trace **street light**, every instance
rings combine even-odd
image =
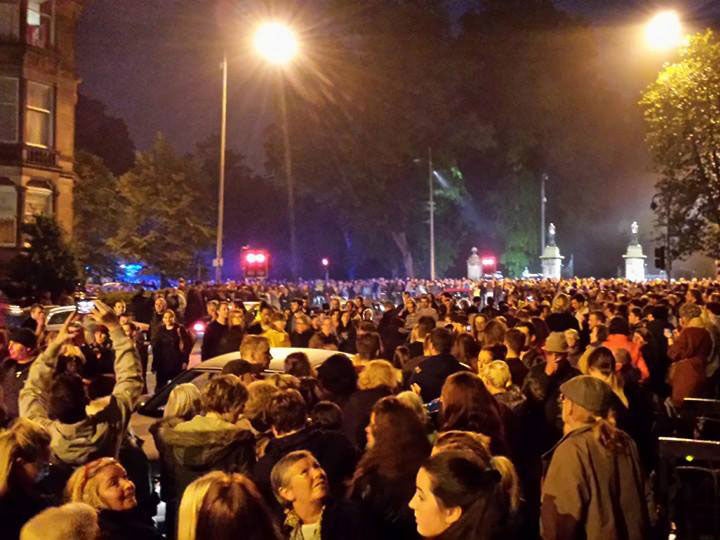
[[[325,278],[325,282],[327,286],[327,284],[329,280],[329,266],[330,260],[326,257],[325,257],[321,259],[321,263],[324,268]]]
[[[273,65],[284,66],[291,62],[295,57],[299,50],[298,42],[294,32],[288,26],[278,22],[269,22],[261,25],[257,30],[255,34],[254,41],[255,48],[259,55]]]
[[[257,29],[254,36],[254,46],[258,54],[270,64],[281,67],[292,61],[299,51],[299,45],[294,33],[288,26],[278,22],[267,22],[260,25]],[[224,54],[221,66],[222,77],[220,145],[218,200],[218,215],[216,235],[216,255],[213,265],[215,269],[215,280],[218,284],[222,279],[223,255],[224,195],[227,114],[228,72],[227,54]],[[288,200],[291,241],[291,265],[295,274],[296,250],[294,198],[294,187],[292,178],[285,98],[284,89],[281,93],[281,106],[283,117],[283,129],[286,173],[288,185]]]
[[[259,55],[272,65],[281,68],[287,66],[297,55],[299,51],[299,44],[294,31],[288,26],[279,22],[270,22],[262,24],[257,30],[254,39],[254,46]],[[280,105],[282,120],[282,127],[284,159],[287,187],[288,209],[288,218],[290,233],[290,264],[292,277],[296,278],[298,274],[297,240],[296,229],[294,183],[292,167],[292,158],[289,137],[285,88],[284,83],[280,90]]]
[[[645,28],[645,36],[648,46],[654,50],[665,51],[675,48],[682,44],[684,40],[683,36],[682,23],[677,12],[673,10],[667,10],[656,14],[647,24]]]

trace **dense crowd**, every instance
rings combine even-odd
[[[75,313],[58,332],[47,331],[43,306],[35,305],[21,326],[4,330],[0,383],[0,537],[30,539],[293,539],[643,539],[668,534],[658,516],[658,435],[694,435],[677,414],[686,398],[717,398],[720,357],[720,282],[713,281],[632,283],[622,280],[579,279],[562,281],[374,280],[358,282],[180,284],[150,294],[139,288],[132,297],[109,306],[98,300],[87,319]],[[231,352],[240,352],[215,375],[172,386],[161,418],[149,428],[159,459],[150,463],[129,421],[144,394],[163,387],[194,364]],[[284,357],[283,370],[270,370],[271,348],[303,348]],[[322,349],[322,362],[314,362],[308,349]]]

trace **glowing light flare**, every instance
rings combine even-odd
[[[329,264],[329,259],[327,258],[322,258],[321,263],[324,267],[327,267]]]
[[[481,259],[481,262],[482,266],[494,266],[496,263],[496,259],[493,257],[485,257]]]
[[[270,63],[279,66],[286,65],[298,54],[299,48],[298,41],[294,32],[289,26],[279,22],[269,22],[261,25],[256,32],[254,38],[254,45],[256,50],[260,56]]]
[[[648,46],[652,49],[662,51],[666,51],[677,47],[683,44],[684,40],[682,25],[680,18],[677,12],[672,10],[657,13],[647,24],[645,30],[645,36]]]
[[[205,331],[205,325],[203,322],[197,321],[193,326],[193,328],[194,332],[199,333],[204,333]]]

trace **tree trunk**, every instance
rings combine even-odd
[[[400,251],[405,269],[406,277],[411,278],[415,277],[413,256],[408,243],[406,232],[392,232],[391,235],[393,240]]]
[[[356,273],[357,261],[353,249],[352,233],[348,229],[342,230],[346,253],[346,259],[348,263],[348,276],[350,280],[354,280]]]

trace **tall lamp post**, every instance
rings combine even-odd
[[[298,53],[299,47],[295,34],[288,26],[278,22],[267,22],[259,26],[254,36],[254,46],[257,53],[269,64],[280,67],[284,66],[290,63]],[[227,112],[228,76],[228,66],[227,55],[224,53],[221,65],[222,78],[221,109],[220,147],[218,194],[218,214],[216,234],[216,255],[213,264],[215,268],[215,280],[218,284],[222,279],[223,254],[224,202]],[[294,187],[291,165],[284,87],[281,96],[281,106],[285,160],[285,171],[288,187],[288,206],[291,244],[291,266],[294,278],[297,271],[297,255],[294,202]]]
[[[255,49],[262,58],[271,65],[280,68],[287,66],[297,56],[299,49],[298,41],[293,30],[285,24],[278,22],[269,22],[260,26],[255,35],[254,41]],[[282,80],[280,91],[280,102],[285,172],[287,187],[288,211],[288,221],[290,236],[290,268],[293,279],[298,276],[297,237],[296,233],[294,180],[293,178],[291,152],[289,137],[287,117],[286,88]]]
[[[222,280],[223,254],[224,203],[225,164],[226,146],[227,102],[227,74],[228,70],[227,55],[224,54],[221,66],[222,76],[221,111],[220,145],[219,168],[218,203],[218,212],[216,236],[216,257],[213,263],[215,270],[215,281],[218,285]]]
[[[435,214],[434,191],[434,173],[431,147],[428,147],[428,178],[429,200],[429,217],[430,263],[430,279],[435,281],[436,277],[435,241],[434,220]]]

